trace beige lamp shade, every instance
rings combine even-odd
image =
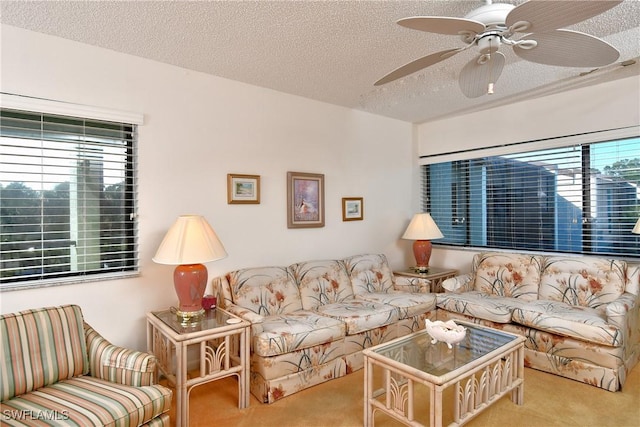
[[[632,231],[632,233],[636,234],[640,234],[640,218],[639,218],[634,227]]]
[[[153,258],[154,262],[161,264],[176,265],[174,272],[174,285],[179,301],[179,306],[176,312],[177,317],[183,326],[191,325],[200,321],[205,313],[202,302],[208,279],[208,272],[203,263],[217,260],[226,257],[227,253],[214,230],[202,216],[186,215],[178,218],[168,231]]]
[[[161,264],[174,265],[195,264],[204,263],[221,259],[226,257],[227,253],[214,230],[209,224],[204,217],[196,215],[185,215],[179,217],[168,231],[160,245],[153,259],[154,262]]]
[[[443,235],[429,213],[420,213],[414,215],[402,238],[410,240],[431,240],[445,237]]]

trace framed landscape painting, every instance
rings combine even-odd
[[[348,198],[342,198],[342,215],[343,221],[348,221],[363,220],[363,197],[350,197]]]
[[[228,204],[260,204],[260,175],[251,175],[229,174],[227,176],[227,182]]]
[[[325,222],[324,217],[324,175],[298,172],[287,172],[287,224],[288,228],[301,228],[324,227]]]

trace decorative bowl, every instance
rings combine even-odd
[[[466,335],[466,328],[460,325],[458,325],[452,320],[444,322],[442,321],[431,321],[427,318],[425,321],[426,330],[432,339],[431,343],[434,344],[440,341],[445,342],[450,350],[453,344],[456,344],[463,340]]]

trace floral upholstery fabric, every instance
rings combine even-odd
[[[260,332],[252,329],[252,346],[255,353],[261,356],[269,356],[278,355],[338,340],[345,336],[345,327],[344,323],[326,316],[321,316],[314,312],[300,310],[294,313],[276,315],[265,317],[261,323],[256,325]]]
[[[640,264],[597,257],[539,256],[512,254],[479,254],[474,257],[471,273],[447,280],[443,285],[447,292],[438,295],[438,320],[465,319],[525,336],[525,365],[593,385],[611,391],[617,391],[622,387],[628,373],[640,360]],[[528,286],[538,276],[537,294]]]
[[[334,304],[329,304],[318,307],[318,313],[342,321],[346,326],[346,331],[347,335],[352,335],[378,327],[388,325],[398,320],[398,310],[394,307],[363,300],[352,300]]]
[[[625,290],[627,292],[636,295],[640,295],[640,263],[630,263],[630,261],[627,265],[627,282]]]
[[[393,290],[394,283],[393,279],[393,275],[386,258],[383,254],[377,254],[375,255],[359,255],[350,257],[344,260],[345,266],[351,280],[354,294],[373,293],[385,293]]]
[[[265,357],[261,356],[256,353],[252,354],[251,363],[251,370],[259,373],[265,380],[270,380],[293,374],[310,369],[315,369],[327,363],[344,356],[344,345],[343,340],[337,340],[277,355],[270,357]]]
[[[475,291],[459,293],[445,293],[437,295],[437,307],[453,312],[498,323],[509,323],[512,319],[512,312],[514,307],[525,305],[527,302],[513,298],[502,297]]]
[[[545,261],[540,282],[539,299],[564,302],[571,305],[594,308],[604,310],[604,305],[615,300],[625,291],[626,279],[626,265],[624,261],[582,257],[577,258],[559,257],[548,257]]]
[[[357,296],[356,298],[391,306],[398,308],[399,319],[407,319],[435,309],[436,305],[436,298],[434,294],[390,292],[388,293],[364,293]]]
[[[316,310],[320,305],[336,303],[349,299],[353,299],[353,292],[348,274],[343,263],[336,260],[331,260],[327,261],[311,261],[295,264],[290,267],[300,291],[302,306],[305,310]]]
[[[262,267],[260,268],[251,268],[238,270],[228,273],[227,277],[234,304],[247,308],[262,316],[289,313],[302,309],[300,295],[291,270],[286,267]]]
[[[524,300],[534,300],[538,298],[538,292],[542,263],[542,257],[522,254],[498,253],[482,253],[474,256],[474,269],[475,275],[474,290],[488,294],[514,298],[520,298]]]
[[[269,403],[319,383],[348,374],[363,367],[362,349],[423,329],[425,318],[435,319],[435,296],[428,293],[430,281],[420,278],[394,277],[384,255],[360,255],[341,260],[325,260],[300,262],[286,267],[268,267],[241,269],[213,279],[213,290],[218,299],[219,306],[251,323],[251,360],[250,389],[252,394],[262,402]]]
[[[512,319],[517,323],[543,331],[576,338],[584,341],[611,346],[619,346],[623,343],[621,331],[607,323],[606,316],[600,311],[592,308],[579,306],[572,306],[561,302],[540,300],[532,302],[525,306],[514,310]]]

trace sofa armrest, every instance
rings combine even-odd
[[[452,278],[447,279],[442,282],[442,286],[445,292],[449,292],[458,293],[467,292],[472,290],[472,285],[473,273],[466,273],[468,274],[459,275]]]
[[[90,376],[120,384],[138,387],[152,385],[155,379],[156,359],[154,355],[144,352],[136,351],[113,345],[85,322],[84,327],[89,360]]]
[[[418,278],[405,276],[393,275],[393,290],[411,293],[430,293],[430,280],[422,278]]]
[[[625,360],[633,353],[640,342],[640,310],[639,297],[634,294],[626,292],[610,303],[606,305],[605,310],[608,324],[617,328],[622,336],[621,341],[624,349],[623,354]]]
[[[231,303],[226,306],[224,310],[249,322],[252,324],[263,323],[264,317],[258,314],[253,311],[238,305]]]

